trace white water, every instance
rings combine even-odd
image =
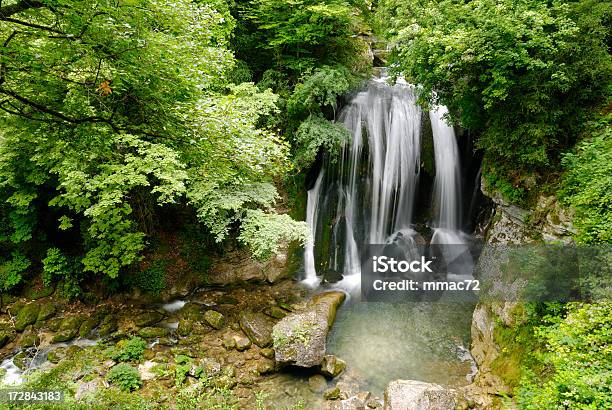
[[[162,305],[162,309],[163,309],[168,312],[172,313],[176,312],[184,307],[187,302],[188,301],[182,300],[176,300]]]
[[[316,274],[314,254],[314,241],[317,217],[318,205],[321,186],[324,174],[324,170],[322,169],[317,179],[313,188],[307,192],[307,210],[306,221],[310,229],[311,238],[306,245],[304,258],[305,262],[305,272],[306,276],[303,283],[310,287],[315,287],[320,282]]]

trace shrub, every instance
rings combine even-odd
[[[294,160],[298,168],[307,168],[313,164],[320,149],[324,149],[329,154],[331,159],[335,160],[343,144],[350,139],[350,134],[346,128],[341,124],[331,122],[319,115],[311,115],[305,121],[301,123],[295,135],[298,148]]]
[[[126,361],[133,360],[137,361],[142,360],[144,351],[147,346],[146,342],[142,339],[138,337],[132,337],[123,344],[120,349],[111,349],[109,357],[116,361]]]
[[[158,296],[166,287],[166,269],[169,263],[167,260],[154,260],[148,269],[142,271],[138,271],[133,278],[133,284],[144,291]]]
[[[112,368],[107,375],[107,380],[111,383],[115,384],[125,391],[132,391],[138,389],[142,384],[141,380],[140,375],[137,369],[129,365],[130,364],[120,363]]]

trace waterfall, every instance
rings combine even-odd
[[[305,272],[306,276],[303,282],[309,286],[315,286],[319,281],[316,274],[314,254],[314,239],[316,230],[317,214],[321,185],[324,173],[323,168],[319,174],[315,183],[314,187],[307,192],[307,207],[306,222],[310,228],[311,238],[305,246],[304,262],[305,264]]]
[[[344,275],[344,283],[353,286],[359,279],[361,262],[360,257],[361,249],[364,244],[381,244],[400,232],[406,236],[413,235],[411,229],[414,199],[420,170],[421,110],[417,104],[415,88],[405,83],[390,86],[381,80],[370,82],[364,91],[359,92],[341,112],[338,118],[351,133],[352,138],[344,144],[336,165],[326,164],[329,169],[325,194],[321,195],[321,173],[314,186],[308,193],[307,218],[315,243],[327,248],[323,265],[329,270],[340,272]],[[314,244],[310,243],[305,248],[305,262],[306,282],[316,283]],[[321,207],[332,225],[316,228],[323,218],[317,216]],[[325,229],[330,232],[328,240],[323,238]]]

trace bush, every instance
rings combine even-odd
[[[601,121],[591,124],[593,137],[589,139],[579,143],[574,153],[569,153],[564,156],[562,162],[567,171],[562,183],[561,196],[562,200],[577,211],[573,222],[579,231],[577,238],[580,243],[610,243],[612,239],[612,195],[612,128],[608,125],[612,119],[612,114],[608,114]]]
[[[144,291],[158,296],[166,287],[166,269],[169,263],[167,260],[156,260],[151,263],[149,268],[143,271],[138,271],[133,278],[133,284]]]
[[[133,360],[138,361],[143,359],[143,353],[147,346],[146,342],[142,339],[138,337],[132,337],[123,344],[120,349],[111,349],[109,356],[112,359],[116,361],[126,361]]]
[[[303,169],[312,165],[316,159],[319,150],[324,149],[329,155],[332,160],[335,160],[343,144],[350,139],[350,134],[343,124],[333,123],[318,115],[310,115],[299,127],[295,136],[298,148],[295,157],[294,162],[299,169]]]
[[[120,363],[115,366],[108,372],[107,376],[107,380],[111,383],[115,384],[125,391],[132,391],[138,389],[142,384],[141,380],[140,375],[137,369],[129,365],[130,364]]]
[[[17,286],[22,281],[22,275],[30,265],[30,261],[23,255],[15,250],[12,255],[12,259],[5,261],[0,261],[0,291],[7,291]]]
[[[568,313],[565,318],[550,317],[552,323],[536,328],[535,336],[547,347],[543,353],[533,353],[548,369],[547,374],[539,375],[532,371],[524,378],[518,391],[517,402],[522,409],[552,409],[556,408],[575,409],[597,409],[612,408],[612,397],[609,393],[609,387],[612,383],[612,375],[609,370],[612,359],[609,343],[612,319],[612,304],[607,302],[587,305],[573,304],[567,305]]]

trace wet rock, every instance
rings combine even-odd
[[[144,327],[138,331],[139,336],[140,336],[146,339],[151,339],[160,338],[166,336],[170,334],[170,330],[166,328],[156,327]],[[161,345],[161,341],[160,339],[160,343]]]
[[[98,332],[101,337],[107,336],[114,332],[118,329],[118,325],[116,316],[112,314],[107,314],[102,320],[99,327]]]
[[[273,324],[266,315],[259,313],[244,313],[240,319],[240,326],[241,328],[253,343],[260,347],[265,347],[272,344],[272,332]]]
[[[40,309],[40,304],[36,303],[31,303],[27,305],[20,309],[15,321],[15,331],[21,332],[28,326],[35,323],[38,317]]]
[[[4,347],[11,339],[11,333],[7,331],[0,331],[0,348]]]
[[[101,387],[101,383],[97,380],[86,382],[80,382],[77,387],[75,394],[75,401],[79,401],[88,395],[92,394]]]
[[[187,319],[193,321],[202,321],[203,316],[202,311],[202,307],[199,303],[189,302],[181,309],[180,314],[182,318]]]
[[[50,318],[55,314],[56,310],[55,306],[53,302],[44,302],[40,307],[40,309],[37,316],[37,322],[41,322],[46,320]]]
[[[277,362],[291,364],[303,367],[311,367],[321,364],[326,352],[326,337],[335,319],[336,310],[345,299],[344,293],[337,291],[331,291],[314,296],[303,310],[288,315],[275,325],[273,333],[275,356]]]
[[[309,388],[312,392],[319,393],[323,392],[327,387],[327,382],[325,378],[321,375],[316,374],[310,377],[309,376],[308,382]]]
[[[240,335],[235,335],[233,338],[235,342],[235,346],[237,350],[242,351],[246,350],[247,349],[252,345],[251,340],[247,337]]]
[[[264,348],[260,350],[260,352],[261,356],[271,359],[274,357],[274,350],[270,348]]]
[[[78,334],[82,319],[77,316],[71,316],[63,319],[61,323],[60,327],[58,331],[52,340],[53,343],[64,342],[73,339]]]
[[[204,317],[205,322],[209,325],[215,329],[220,329],[224,326],[225,322],[225,317],[220,313],[214,310],[209,310],[205,312]]]
[[[412,380],[396,380],[389,383],[384,393],[384,410],[428,410],[451,409],[455,409],[455,392],[435,384]]]
[[[324,391],[323,395],[324,399],[329,400],[336,400],[339,398],[340,394],[340,389],[336,386],[333,387],[328,389]]]
[[[187,336],[191,334],[193,330],[194,326],[193,321],[189,319],[180,319],[178,325],[177,329],[177,333],[181,336]]]
[[[156,311],[151,311],[149,312],[145,312],[139,315],[134,319],[134,323],[139,327],[147,327],[159,323],[164,317],[164,315]]]
[[[346,367],[346,362],[340,359],[333,355],[325,355],[321,363],[321,373],[325,375],[333,378],[339,375]]]
[[[27,366],[26,362],[27,358],[27,354],[23,351],[19,353],[13,358],[13,364],[22,370],[26,370]]]
[[[83,338],[88,336],[92,331],[99,323],[100,321],[98,317],[94,315],[86,319],[81,325],[79,329],[79,336]]]

